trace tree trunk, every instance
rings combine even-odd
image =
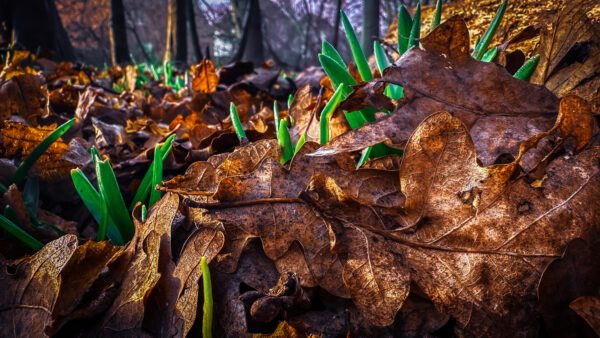
[[[163,59],[163,64],[172,60],[173,34],[174,36],[175,27],[174,27],[176,19],[176,0],[168,0],[167,11],[167,25],[166,32],[165,49]]]
[[[111,60],[113,65],[126,63],[129,59],[129,52],[127,40],[127,35],[125,21],[125,11],[122,0],[111,0],[111,23],[109,27],[109,37],[111,49]]]
[[[187,7],[187,0],[176,0],[176,19],[174,39],[175,51],[175,60],[180,62],[187,63],[187,17],[186,13]]]
[[[340,12],[342,8],[342,0],[337,0],[336,7],[334,29],[333,46],[337,49],[339,37],[340,21],[341,19]]]
[[[198,62],[204,58],[202,53],[196,26],[194,7],[194,0],[187,0],[188,8],[188,17],[189,27],[191,35],[192,40],[192,44],[194,51],[196,62]]]
[[[7,7],[10,11],[8,15],[4,14],[8,19],[5,29],[11,29],[14,44],[19,48],[24,48],[33,52],[38,52],[42,54],[48,54],[58,60],[74,60],[75,58],[73,49],[66,31],[63,26],[57,10],[53,0],[28,0],[10,1]]]
[[[379,37],[379,0],[363,0],[363,24],[362,41],[364,53],[368,56],[373,53],[373,44],[374,38]]]
[[[250,0],[250,5],[246,19],[244,30],[238,51],[234,57],[234,61],[250,61],[257,65],[262,63],[264,60],[263,41],[262,32],[262,24],[260,8],[258,0]]]

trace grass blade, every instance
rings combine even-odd
[[[382,75],[385,68],[389,67],[391,64],[384,50],[379,41],[374,41],[374,52],[377,64],[379,71]],[[385,91],[385,95],[395,100],[397,100],[403,97],[403,88],[400,86],[392,84],[388,84]]]
[[[121,234],[115,223],[110,218],[110,216],[107,211],[107,219],[103,218],[105,202],[100,194],[91,183],[79,168],[71,170],[71,176],[76,190],[89,212],[99,225],[98,234],[98,239],[103,231],[115,245],[124,245],[125,243]],[[101,227],[105,227],[105,229],[101,229]]]
[[[335,47],[325,40],[322,43],[322,54],[328,56],[338,63],[341,67],[346,68],[347,68],[347,66],[338,52]]]
[[[39,158],[50,146],[54,142],[63,135],[71,128],[75,121],[75,119],[73,118],[58,127],[49,135],[38,145],[34,149],[30,154],[20,165],[13,175],[10,177],[8,185],[14,184],[18,184],[26,177],[27,173]]]
[[[483,36],[478,42],[475,48],[472,53],[472,57],[480,61],[487,50],[489,45],[492,41],[496,31],[498,28],[502,19],[508,3],[508,0],[504,0],[498,10],[488,29],[486,31]]]
[[[6,232],[17,239],[30,248],[36,251],[40,250],[44,245],[10,220],[2,215],[0,215],[0,227]]]
[[[356,36],[355,32],[343,10],[340,14],[346,37],[348,41],[353,57],[358,69],[360,75],[363,81],[369,81],[373,79],[373,77],[365,55],[362,49]]]
[[[204,298],[203,311],[202,332],[203,338],[212,338],[213,305],[212,287],[210,271],[205,257],[201,257],[201,267],[203,283],[203,292]]]
[[[515,73],[513,76],[518,79],[525,81],[529,81],[530,78],[533,74],[537,66],[540,59],[540,55],[538,54],[537,54],[524,63]]]
[[[290,160],[294,156],[294,151],[288,127],[288,122],[286,118],[280,121],[278,137],[278,141],[282,149],[282,154],[280,160],[280,164],[284,164]]]
[[[333,95],[323,109],[320,116],[320,144],[323,145],[327,144],[329,140],[329,120],[331,116],[339,104],[341,100],[343,91],[345,85],[342,82],[337,88]]]
[[[415,46],[418,46],[420,38],[421,15],[421,6],[420,2],[418,2],[412,22],[411,32],[409,37],[407,49],[409,49]]]
[[[306,142],[306,138],[307,136],[305,131],[299,138],[296,144],[294,151],[294,156],[299,151]]]
[[[130,205],[130,212],[134,210],[135,205],[139,202],[145,202],[149,195],[152,188],[153,167],[151,165],[145,174]],[[175,133],[167,138],[160,148],[160,154],[163,162],[164,162],[172,148],[172,142],[175,137]],[[155,149],[155,158],[158,153],[157,153]]]
[[[481,60],[481,61],[486,62],[491,62],[496,58],[498,51],[498,47],[496,46],[497,47],[490,48],[483,56]]]
[[[231,101],[230,108],[230,115],[235,132],[241,144],[243,144],[247,143],[248,139],[247,138],[238,114],[235,104]]]
[[[280,114],[278,107],[277,101],[273,101],[274,122],[276,130],[276,135],[279,135]]]
[[[319,54],[318,57],[320,62],[323,69],[330,79],[334,88],[337,88],[342,82],[348,86],[356,85],[356,82],[350,74],[347,69],[341,66],[331,58],[323,54]],[[348,88],[344,89],[346,95],[350,94],[352,88],[346,87]]]
[[[408,48],[408,42],[410,35],[411,30],[413,23],[411,16],[406,7],[403,4],[400,8],[398,19],[398,50],[401,56]]]
[[[437,0],[436,5],[434,16],[431,25],[431,30],[435,29],[439,25],[441,21],[442,11],[442,2],[441,0]]]
[[[152,163],[152,180],[150,192],[149,205],[150,208],[160,199],[162,195],[161,191],[157,190],[156,187],[162,184],[163,172],[163,165],[161,149],[161,145],[155,145],[155,156]]]
[[[105,201],[110,212],[111,217],[115,223],[124,241],[127,242],[133,237],[134,231],[134,226],[128,210],[126,206],[113,170],[108,159],[102,161],[98,161],[96,165],[96,172],[98,181],[99,191],[102,198]]]

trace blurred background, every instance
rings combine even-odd
[[[249,61],[261,63],[270,58],[277,66],[291,70],[299,70],[318,63],[317,56],[322,40],[330,41],[345,56],[349,55],[347,44],[338,42],[345,37],[340,27],[339,9],[344,10],[357,31],[366,52],[370,54],[373,39],[383,36],[398,12],[400,6],[404,5],[412,11],[418,0],[17,0],[0,0],[0,42],[3,49],[13,43],[16,48],[28,49],[55,60],[77,61],[99,66],[132,62],[160,62],[166,59],[188,64],[197,62],[203,58],[210,58],[218,64],[225,64],[234,61]],[[435,0],[423,0],[422,5],[433,4]]]

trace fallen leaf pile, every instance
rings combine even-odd
[[[0,178],[4,183],[19,163],[57,124],[75,116],[75,126],[42,156],[30,174],[40,178],[37,217],[66,233],[61,236],[26,221],[22,228],[44,242],[44,248],[32,253],[4,233],[0,236],[0,336],[58,336],[189,337],[202,334],[202,256],[210,263],[215,308],[214,335],[229,337],[323,337],[524,336],[591,337],[600,334],[600,143],[598,123],[600,47],[598,21],[587,15],[594,8],[593,1],[566,2],[554,15],[543,13],[553,22],[534,33],[541,61],[531,83],[513,78],[507,63],[484,63],[469,57],[472,40],[464,16],[452,16],[420,40],[422,48],[412,48],[371,82],[360,82],[332,118],[330,130],[333,140],[320,147],[318,115],[332,93],[327,79],[310,68],[294,82],[268,63],[256,68],[243,62],[217,69],[209,59],[190,67],[190,85],[177,90],[161,81],[138,82],[142,71],[133,66],[111,68],[104,72],[83,65],[59,64],[40,72],[25,65],[36,61],[34,56],[17,52],[0,75],[1,144]],[[94,241],[97,226],[76,195],[67,172],[77,166],[94,178],[89,148],[94,145],[111,161],[125,195],[131,198],[154,154],[153,147],[175,133],[174,149],[165,162],[164,196],[143,217],[140,205],[133,209],[135,236],[125,247]],[[292,106],[280,111],[294,122],[289,131],[294,142],[305,132],[308,140],[288,164],[280,164],[281,149],[275,137],[273,101],[283,104],[289,93],[296,93]],[[394,111],[354,131],[349,128],[341,110],[356,110],[365,106]],[[30,190],[13,184],[1,198],[23,220],[28,219]],[[373,159],[357,171],[358,151],[381,142],[402,150],[402,154]],[[250,143],[240,147],[229,116],[229,102],[235,103]],[[383,95],[383,87],[390,83],[403,86],[405,98],[394,102]],[[506,46],[515,41],[507,27]],[[127,88],[119,94],[113,84]]]

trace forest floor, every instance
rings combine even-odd
[[[0,72],[0,178],[3,203],[0,218],[0,336],[211,336],[303,337],[374,336],[594,336],[600,334],[600,117],[600,37],[598,4],[582,0],[565,3],[509,5],[502,27],[489,47],[476,43],[498,8],[467,1],[448,5],[438,26],[431,7],[423,10],[423,24],[415,13],[420,39],[397,37],[398,26],[394,25],[368,61],[356,56],[348,65],[324,44],[320,66],[295,74],[279,70],[270,62],[257,66],[242,61],[218,68],[208,59],[191,66],[133,64],[100,70],[87,65],[52,62],[25,51],[9,51]]]

